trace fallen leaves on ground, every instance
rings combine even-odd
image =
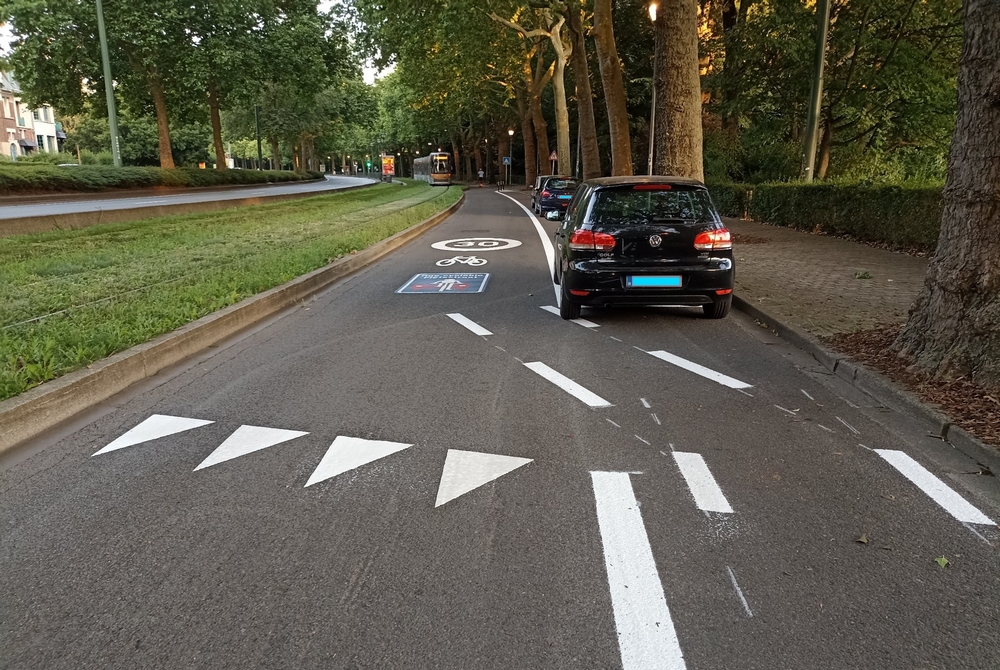
[[[949,381],[933,379],[928,375],[909,369],[909,362],[899,357],[892,349],[892,345],[899,333],[902,325],[892,325],[853,333],[841,334],[826,339],[826,343],[834,349],[888,377],[898,385],[915,394],[922,402],[938,406],[953,422],[987,444],[1000,448],[1000,405],[997,401],[998,391],[987,389],[964,378]]]

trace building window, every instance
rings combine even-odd
[[[32,114],[34,120],[39,121],[41,120],[41,118],[38,110],[33,110]]]

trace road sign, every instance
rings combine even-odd
[[[557,161],[558,159],[557,151],[552,151],[549,157],[550,162],[551,161]]]
[[[480,293],[484,291],[490,275],[486,273],[420,273],[413,277],[395,292],[398,293]]]
[[[507,166],[511,165],[511,157],[509,156],[504,156],[503,159],[503,165]]]
[[[511,249],[521,245],[521,241],[505,238],[461,238],[437,242],[431,245],[434,249],[446,251],[465,252],[474,251],[481,252]]]

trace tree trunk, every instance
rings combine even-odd
[[[739,61],[736,28],[739,16],[736,0],[722,0],[721,18],[723,35],[724,59],[721,75],[722,121],[722,128],[731,135],[735,135],[738,131],[737,117],[733,112],[732,108],[739,96],[741,79],[738,65]],[[748,0],[742,0],[745,5]]]
[[[562,41],[561,30],[565,20],[562,16],[557,23],[550,28],[550,39],[556,56],[553,80],[556,116],[557,142],[558,174],[565,175],[572,175],[572,159],[570,143],[569,115],[567,106],[565,86],[565,67],[569,56]]]
[[[698,0],[664,0],[654,28],[656,39],[655,57],[657,74],[656,91],[655,172],[659,174],[686,177],[703,181],[702,105],[698,53]]]
[[[550,153],[547,131],[547,124],[544,118],[541,102],[541,91],[531,95],[529,106],[534,131],[536,154],[534,158],[536,174],[545,175],[551,174],[548,157]]]
[[[270,136],[269,140],[271,155],[271,161],[270,170],[281,170],[281,165],[279,141],[276,136]]]
[[[617,53],[612,20],[611,0],[594,0],[594,32],[610,127],[612,159],[612,176],[632,175],[633,171],[626,97],[622,75],[622,66]]]
[[[459,139],[454,135],[452,135],[451,142],[453,150],[453,155],[455,175],[458,181],[462,181],[462,176],[461,153]]]
[[[567,8],[567,24],[573,44],[571,66],[573,70],[578,104],[578,117],[584,180],[601,176],[600,158],[588,61],[586,53],[586,45],[581,16],[582,11],[579,6]]]
[[[166,169],[173,169],[175,166],[172,154],[168,116],[164,88],[158,72],[149,73],[148,81],[156,112],[159,146],[160,167]]]
[[[214,78],[209,80],[208,85],[208,102],[210,109],[210,116],[212,128],[214,150],[216,158],[216,169],[225,171],[228,167],[222,137],[222,133],[219,96],[216,82]]]
[[[482,137],[477,142],[477,147],[474,152],[474,156],[476,173],[478,179],[478,172],[483,170],[483,163],[481,147],[482,143]]]
[[[815,175],[816,179],[821,180],[825,178],[829,166],[833,137],[834,125],[829,113],[828,113],[825,119],[823,132],[819,148],[818,166]]]
[[[940,378],[963,375],[988,387],[1000,388],[1000,163],[997,159],[997,138],[1000,134],[1000,4],[994,0],[965,0],[964,45],[959,67],[957,120],[951,146],[943,202],[943,214],[937,249],[928,267],[924,287],[911,308],[909,318],[894,347],[918,366]]]
[[[525,187],[532,187],[538,175],[536,163],[536,151],[531,114],[524,108],[526,107],[523,93],[517,89],[516,94],[516,98],[521,127],[524,149],[525,173]],[[511,175],[513,175],[512,169],[511,165]]]

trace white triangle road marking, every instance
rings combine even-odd
[[[307,432],[243,425],[235,431],[200,464],[196,467],[195,471],[202,469],[303,436],[309,434]]]
[[[440,481],[435,507],[439,507],[448,502],[524,465],[530,463],[533,459],[458,450],[448,450]]]
[[[304,487],[308,487],[374,461],[406,449],[414,445],[385,441],[381,441],[341,436],[337,436],[310,477]]]
[[[92,455],[95,456],[163,437],[182,432],[213,423],[213,421],[165,415],[154,414]]]

